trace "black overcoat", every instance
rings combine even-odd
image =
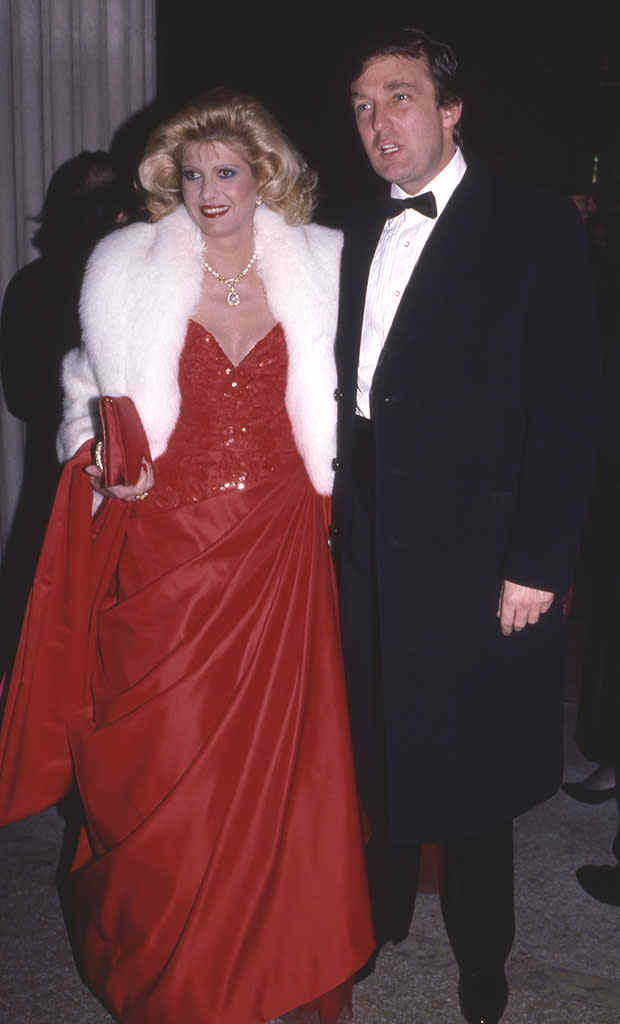
[[[433,230],[404,293],[374,376],[370,399],[376,442],[376,581],[379,609],[383,708],[376,709],[362,663],[366,656],[364,554],[355,550],[360,512],[352,493],[351,452],[359,345],[368,270],[384,221],[370,203],[345,232],[339,329],[337,338],[339,445],[334,494],[333,543],[343,596],[342,623],[355,751],[364,794],[364,759],[373,742],[370,715],[384,715],[391,835],[396,841],[421,842],[470,836],[513,817],[553,794],[562,777],[562,622],[560,598],[539,624],[505,638],[500,632],[496,614],[502,579],[562,594],[569,587],[591,483],[598,431],[599,347],[593,292],[583,227],[571,203],[540,190],[503,180],[483,168],[470,166]]]

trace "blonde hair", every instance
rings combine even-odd
[[[146,193],[145,202],[151,221],[156,221],[174,211],[181,203],[181,165],[185,148],[189,143],[219,141],[236,150],[250,166],[255,178],[265,181],[258,194],[265,205],[282,213],[290,225],[309,223],[316,204],[317,176],[282,131],[275,119],[257,99],[219,87],[201,96],[156,128],[150,137],[138,170],[139,180]]]

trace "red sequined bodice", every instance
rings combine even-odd
[[[284,400],[287,374],[287,354],[283,327],[278,323],[251,350],[238,366],[232,364],[215,339],[202,325],[190,319],[179,367],[179,383],[181,394],[180,414],[166,450],[154,463],[155,484],[147,501],[150,507],[168,508],[249,486],[298,456]]]

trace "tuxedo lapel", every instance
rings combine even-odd
[[[351,227],[346,230],[342,262],[339,326],[336,343],[336,360],[338,368],[340,387],[356,393],[357,377],[362,325],[368,277],[373,255],[383,227],[384,218],[375,202],[353,218]]]
[[[436,325],[470,275],[476,275],[476,289],[481,288],[476,268],[472,261],[472,247],[468,242],[474,240],[476,249],[483,247],[488,224],[489,193],[484,184],[484,174],[476,169],[469,169],[455,190],[425,246],[407,284],[384,345],[373,377],[373,387],[385,367],[403,344],[411,344],[412,333],[419,339],[428,333],[429,325]]]

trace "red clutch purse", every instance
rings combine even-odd
[[[101,424],[102,439],[96,443],[94,450],[94,461],[103,474],[103,485],[107,487],[119,484],[132,485],[138,481],[143,460],[152,461],[148,441],[141,421],[133,401],[129,397],[123,396],[115,397],[103,396],[98,399],[98,408]]]

